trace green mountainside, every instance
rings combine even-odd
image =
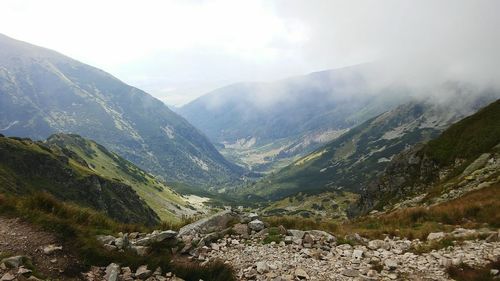
[[[184,197],[174,191],[168,186],[160,180],[156,178],[114,153],[109,151],[101,145],[93,141],[85,139],[77,135],[61,134],[56,134],[49,137],[44,143],[54,150],[74,159],[83,159],[82,164],[97,174],[108,179],[112,179],[131,186],[137,193],[159,216],[163,221],[172,221],[177,220],[183,216],[192,215],[198,213],[194,207],[190,206]]]
[[[451,126],[436,138],[424,145],[420,145],[403,152],[393,159],[379,178],[373,181],[362,190],[360,201],[350,210],[353,215],[363,214],[373,210],[381,210],[389,208],[405,200],[414,201],[404,204],[421,204],[426,201],[432,202],[442,200],[470,190],[491,186],[500,180],[500,100],[497,100],[476,113],[459,121]]]
[[[215,90],[189,103],[178,110],[181,115],[202,131],[215,143],[220,147],[220,151],[228,158],[241,165],[258,172],[269,172],[290,163],[297,157],[306,154],[332,140],[345,130],[361,123],[381,113],[410,100],[410,90],[397,87],[389,87],[381,89],[374,89],[367,84],[364,73],[372,70],[372,65],[367,64],[338,69],[323,71],[266,83],[239,83]]]
[[[140,167],[168,181],[185,183],[196,186],[212,186],[238,180],[243,170],[226,160],[203,134],[171,110],[160,101],[138,89],[127,85],[104,71],[79,62],[53,51],[35,46],[0,35],[0,133],[11,136],[29,137],[35,139],[44,139],[55,133],[74,133],[94,140]]]
[[[64,201],[70,201],[102,212],[119,221],[129,223],[137,223],[151,225],[157,224],[160,220],[156,213],[147,205],[129,185],[116,180],[106,178],[99,175],[86,166],[84,160],[78,157],[69,157],[50,148],[45,144],[27,139],[2,137],[0,139],[0,192],[12,195],[27,195],[37,192],[47,192]]]
[[[368,183],[381,174],[393,157],[402,151],[416,144],[433,139],[448,126],[461,118],[474,112],[478,105],[484,102],[472,99],[470,103],[459,108],[453,106],[433,104],[422,102],[412,102],[398,107],[369,120],[345,133],[325,146],[297,160],[290,165],[254,184],[250,184],[238,192],[246,196],[276,200],[292,195],[299,192],[316,193],[326,191],[339,191],[360,192]]]

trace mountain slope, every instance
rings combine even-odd
[[[163,221],[171,221],[180,219],[184,215],[193,215],[198,212],[194,207],[190,206],[186,199],[174,191],[168,186],[148,173],[142,170],[116,154],[109,151],[104,147],[93,141],[85,139],[77,135],[61,134],[56,134],[49,137],[44,143],[54,150],[68,157],[81,162],[81,164],[97,174],[106,178],[115,180],[128,185],[132,187],[137,193],[159,216]]]
[[[353,215],[366,213],[374,209],[389,209],[397,203],[409,198],[412,203],[423,204],[423,201],[431,201],[442,200],[452,197],[451,199],[472,189],[486,187],[491,185],[500,180],[500,100],[497,100],[475,114],[461,120],[450,127],[435,139],[424,145],[417,146],[398,155],[388,166],[380,178],[372,182],[362,191],[360,201],[350,210]]]
[[[155,212],[145,204],[130,186],[120,182],[102,177],[93,172],[79,161],[56,152],[40,142],[36,142],[26,139],[0,137],[0,192],[19,195],[25,195],[37,192],[48,192],[64,201],[71,201],[102,212],[119,221],[124,222],[142,223],[152,225],[158,223],[159,219]]]
[[[221,152],[227,157],[254,170],[268,172],[270,163],[289,158],[287,163],[297,155],[302,155],[337,137],[339,133],[381,113],[409,100],[410,96],[408,90],[395,87],[375,89],[368,85],[363,74],[371,70],[372,65],[361,65],[339,69],[324,71],[268,83],[240,83],[221,88],[207,94],[180,108],[178,112],[223,148]],[[250,153],[253,157],[247,157]]]
[[[56,132],[75,133],[94,140],[139,166],[170,181],[179,181],[194,185],[214,185],[236,179],[241,171],[219,154],[207,138],[185,120],[167,108],[163,103],[140,90],[125,84],[107,73],[69,58],[53,51],[38,47],[0,35],[0,133],[7,135],[25,136],[41,140]]]
[[[301,191],[310,192],[318,192],[330,190],[345,190],[353,192],[358,192],[368,183],[382,172],[394,155],[415,144],[432,139],[453,122],[473,112],[478,105],[483,103],[482,99],[473,99],[460,106],[460,110],[454,105],[440,105],[421,102],[412,102],[380,115],[352,129],[327,145],[296,161],[287,167],[255,184],[246,188],[241,192],[248,195],[252,194],[271,199],[279,199]]]

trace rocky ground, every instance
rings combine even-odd
[[[174,245],[172,251],[177,257],[205,264],[215,261],[222,261],[232,266],[238,280],[270,280],[274,281],[297,280],[451,280],[445,271],[449,266],[466,264],[472,267],[479,267],[500,259],[500,231],[478,230],[458,228],[449,233],[431,233],[425,241],[393,237],[382,240],[370,240],[355,234],[340,238],[320,230],[303,231],[278,227],[268,227],[253,214],[235,212],[228,210],[184,227],[178,231],[155,231],[151,233],[121,233],[114,236],[97,236],[106,250],[122,252],[132,250],[140,255],[147,256],[152,247],[165,240]],[[79,269],[79,264],[75,259],[58,246],[55,237],[17,220],[0,218],[0,231],[2,258],[0,265],[1,281],[22,280],[39,280],[32,276],[35,268],[50,277],[61,280],[114,281],[146,280],[151,281],[183,281],[171,272],[164,272],[159,268],[149,268],[145,265],[135,269],[112,263],[105,267],[94,267],[72,279],[68,273],[70,268]],[[451,241],[450,245],[426,252],[417,250],[444,240]],[[497,269],[492,269],[491,278],[500,278]]]
[[[80,280],[80,272],[84,269],[75,256],[73,256],[57,237],[53,234],[17,219],[0,217],[0,280],[4,281],[17,280],[37,280],[34,274],[55,280]]]
[[[283,227],[268,227],[254,214],[236,214],[226,211],[185,227],[176,236],[171,232],[157,232],[149,234],[133,234],[133,239],[127,238],[130,247],[147,247],[147,243],[161,239],[177,239],[183,245],[177,253],[187,255],[192,260],[205,264],[212,261],[221,260],[233,267],[239,280],[270,280],[274,281],[295,280],[450,280],[446,272],[448,266],[466,264],[475,268],[500,259],[499,231],[475,230],[458,228],[450,233],[430,233],[426,241],[397,238],[387,238],[383,240],[370,240],[355,234],[340,240],[327,232],[316,230],[306,231],[287,229]],[[133,273],[129,268],[121,268],[117,265],[112,264],[106,268],[95,268],[87,274],[87,280],[146,280],[183,280],[170,273],[162,274],[161,270],[142,267]],[[452,246],[418,254],[417,249],[429,244],[438,242],[445,238],[454,241]],[[108,237],[106,243],[111,250],[118,250],[108,245],[123,245],[122,240],[129,234],[121,234],[120,237]],[[235,215],[241,221],[229,227],[225,224]],[[499,273],[492,271],[493,277]],[[116,275],[117,279],[109,278]]]
[[[419,255],[407,251],[412,245],[420,242],[405,240],[381,240],[369,241],[367,246],[363,245],[352,246],[348,244],[337,245],[330,243],[315,242],[312,246],[301,244],[297,235],[289,245],[284,242],[264,244],[254,241],[249,242],[225,238],[213,245],[207,255],[207,259],[221,259],[225,260],[234,267],[240,280],[297,280],[301,279],[310,280],[449,280],[445,271],[448,266],[464,263],[473,266],[480,266],[497,259],[500,255],[500,243],[496,242],[490,243],[483,241],[466,241],[462,244]]]

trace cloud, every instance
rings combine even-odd
[[[421,88],[447,80],[458,80],[483,85],[500,84],[499,51],[500,1],[494,0],[378,0],[341,1],[331,0],[284,0],[266,1],[224,0],[202,1],[147,0],[143,1],[116,0],[102,1],[95,0],[77,1],[53,0],[1,0],[0,5],[0,32],[25,41],[51,48],[111,72],[126,81],[170,102],[180,104],[222,85],[242,81],[270,81],[304,73],[375,61],[381,63],[372,82],[382,85],[396,82]]]
[[[500,2],[493,0],[480,0],[476,1],[458,0],[435,1],[431,0],[412,1],[400,0],[370,1],[333,1],[329,0],[303,1],[278,1],[275,8],[281,17],[300,21],[307,25],[309,37],[302,50],[306,59],[314,62],[323,61],[321,67],[327,68],[332,65],[356,63],[366,61],[381,61],[378,71],[385,74],[385,79],[397,81],[410,85],[423,85],[431,83],[441,83],[445,80],[457,80],[482,84],[498,83],[500,79],[500,69],[496,66],[500,60],[500,35],[498,31]]]

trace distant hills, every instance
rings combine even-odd
[[[180,108],[178,112],[207,135],[211,140],[219,145],[223,154],[230,159],[253,170],[266,172],[277,169],[275,163],[288,164],[297,156],[305,154],[337,137],[346,130],[411,99],[408,90],[393,86],[375,89],[368,85],[363,73],[370,70],[372,66],[369,64],[313,73],[268,83],[240,83],[221,88],[205,95]]]
[[[53,51],[35,46],[0,35],[0,133],[11,136],[29,137],[35,139],[44,139],[55,133],[74,133],[94,140],[142,168],[159,176],[164,180],[172,182],[181,182],[195,186],[212,186],[237,180],[243,172],[241,168],[229,162],[221,155],[204,135],[185,120],[170,110],[161,102],[143,91],[127,85],[104,71],[79,62]]]
[[[250,184],[238,192],[248,197],[276,200],[293,195],[299,192],[316,193],[327,191],[346,191],[360,193],[370,182],[381,174],[391,161],[399,153],[419,143],[428,141],[436,137],[451,124],[472,113],[492,100],[498,93],[485,92],[480,95],[476,96],[466,94],[460,97],[460,101],[453,101],[441,103],[414,101],[400,106],[367,121],[353,128],[328,144],[297,160],[288,166],[254,184]]]

